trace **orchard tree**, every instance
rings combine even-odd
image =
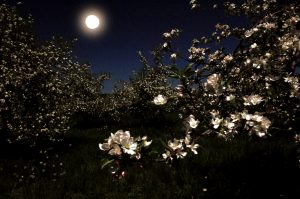
[[[152,101],[153,98],[160,94],[170,97],[173,95],[170,82],[168,82],[168,75],[159,67],[154,67],[149,65],[145,57],[139,51],[139,56],[140,60],[143,65],[143,69],[135,73],[130,78],[128,82],[119,82],[115,87],[113,93],[110,97],[109,104],[109,109],[114,118],[118,120],[122,119],[126,115],[130,115],[141,120],[153,118],[154,115],[160,115],[160,109],[158,109]],[[163,107],[169,109],[171,107]]]
[[[17,8],[2,4],[0,7],[0,107],[0,129],[1,137],[5,139],[9,142],[21,141],[25,141],[32,145],[38,140],[42,138],[49,139],[55,141],[59,135],[65,134],[70,128],[70,118],[72,114],[80,109],[85,109],[82,105],[86,102],[94,99],[100,91],[104,76],[97,77],[91,73],[89,65],[78,63],[72,51],[74,42],[67,42],[60,38],[53,38],[49,41],[45,42],[40,41],[33,32],[33,20],[30,16],[24,18],[18,14]]]
[[[199,137],[210,134],[229,140],[238,135],[244,134],[261,138],[280,135],[296,138],[296,142],[300,141],[298,122],[299,122],[300,94],[299,74],[295,73],[300,61],[300,9],[298,1],[288,1],[278,2],[274,0],[264,0],[260,1],[247,0],[238,3],[226,1],[222,5],[214,4],[213,9],[224,9],[226,14],[237,16],[246,16],[249,20],[249,24],[242,27],[232,27],[228,24],[216,24],[216,30],[208,37],[196,38],[192,40],[190,48],[185,52],[177,51],[173,41],[180,36],[180,30],[174,29],[163,34],[163,41],[154,52],[156,67],[169,77],[177,79],[181,83],[169,92],[175,94],[171,96],[164,96],[164,93],[160,93],[152,99],[155,104],[160,105],[172,102],[172,106],[182,113],[178,116],[183,119],[186,128],[185,135],[181,138],[175,138],[165,143],[167,149],[155,158],[161,158],[172,164],[175,160],[183,158],[189,154],[197,154],[197,149],[199,145],[195,142]],[[122,172],[121,161],[128,160],[140,161],[144,156],[141,152],[144,146],[140,138],[132,138],[128,132],[119,131],[107,138],[107,143],[99,145],[100,149],[106,151],[111,159],[108,163],[117,162]],[[219,44],[223,41],[234,37],[238,42],[236,49],[231,52]],[[195,0],[190,1],[192,9],[201,8],[200,4]],[[211,49],[212,44],[216,46],[216,50]],[[188,57],[183,56],[187,51]],[[119,172],[121,178],[123,173]],[[182,65],[183,61],[187,65]]]
[[[185,58],[188,63],[184,69],[185,73],[179,73],[177,67],[172,67],[170,72],[181,81],[178,91],[180,95],[191,100],[186,106],[204,119],[202,124],[220,136],[230,139],[236,134],[242,133],[255,134],[261,137],[267,136],[273,133],[287,131],[295,135],[295,120],[299,112],[299,77],[296,73],[296,67],[300,60],[300,33],[299,28],[300,20],[299,16],[300,12],[298,2],[281,3],[274,0],[266,0],[262,1],[245,1],[239,5],[232,2],[224,2],[223,7],[228,15],[245,16],[249,18],[249,27],[232,27],[227,24],[216,24],[216,31],[212,33],[211,37],[192,40],[192,46],[188,49],[189,57]],[[178,35],[173,32],[164,34],[164,42],[161,46],[159,54],[165,56],[169,54],[172,60],[174,56],[181,57],[180,52],[175,51],[171,41]],[[222,40],[234,38],[240,42],[232,53],[226,53],[226,49],[222,47],[214,51],[206,46],[215,42],[217,46]],[[198,8],[193,4],[197,1],[191,1],[192,7]],[[214,5],[214,8],[222,7],[222,5]]]

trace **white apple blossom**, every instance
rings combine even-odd
[[[235,97],[233,94],[229,94],[231,95],[226,96],[226,101],[231,101],[236,98]]]
[[[135,142],[133,137],[130,136],[130,132],[128,131],[118,130],[115,134],[111,133],[110,137],[107,139],[107,143],[99,144],[99,147],[101,150],[108,151],[108,154],[120,156],[122,153],[122,151],[130,155],[135,155],[137,152],[137,142]],[[145,135],[142,139],[143,141],[143,146],[148,146],[150,145],[152,141],[148,142],[146,137]]]
[[[122,153],[120,146],[116,144],[113,144],[111,147],[111,148],[108,153],[109,155],[116,156],[120,156]]]
[[[244,101],[244,105],[247,106],[260,104],[263,100],[263,98],[259,95],[247,95],[243,97]]]
[[[191,148],[190,149],[194,154],[198,154],[197,150],[196,149],[200,146],[199,144],[195,144],[193,141],[191,144],[191,137],[188,133],[188,136],[187,134],[184,141],[187,148]]]
[[[122,149],[124,150],[124,154],[125,153],[132,155],[136,154],[137,144],[138,143],[134,142],[134,138],[132,137],[127,137],[121,140]]]
[[[174,137],[173,142],[170,140],[168,141],[168,145],[170,149],[174,152],[177,158],[184,158],[187,154],[188,153],[184,151],[183,145],[183,141],[184,140],[180,139],[179,140],[175,138]]]
[[[176,61],[177,55],[176,53],[172,53],[170,57],[172,61]]]
[[[300,143],[300,134],[297,134],[294,136],[296,143]]]
[[[160,94],[158,96],[154,98],[154,103],[157,105],[163,105],[167,103],[167,98],[164,96]]]
[[[175,151],[175,150],[180,149],[182,149],[183,145],[182,144],[183,140],[179,139],[179,140],[175,138],[174,137],[173,143],[170,139],[168,142],[168,145],[171,149]]]
[[[220,118],[217,117],[211,120],[211,124],[214,126],[212,127],[216,129],[219,128],[220,125],[223,120],[224,119]]]
[[[104,151],[108,151],[108,154],[115,156],[120,156],[122,153],[121,149],[118,144],[114,143],[113,143],[111,139],[108,139],[108,143],[99,144],[99,148]]]
[[[254,43],[250,46],[252,49],[257,48],[257,45],[258,44]]]
[[[190,115],[187,119],[188,122],[190,127],[193,128],[197,128],[197,127],[200,122],[197,120],[194,119],[196,118],[192,115]]]
[[[220,75],[218,74],[213,74],[209,76],[207,80],[207,84],[212,86],[214,88],[217,86],[220,79]]]
[[[253,115],[252,114],[248,114],[248,111],[243,111],[241,114],[242,119],[244,119],[248,121],[251,120]]]
[[[233,129],[235,127],[235,123],[230,121],[226,119],[225,121],[224,119],[224,126],[228,128],[229,129]]]
[[[231,55],[227,55],[223,58],[222,63],[225,64],[233,60],[233,56]]]
[[[171,34],[169,33],[163,33],[163,36],[166,38],[170,38],[171,36]]]
[[[207,79],[207,80],[204,84],[204,88],[207,90],[215,90],[213,91],[217,94],[219,94],[221,90],[220,89],[220,76],[221,78],[220,74],[214,74],[210,75]]]
[[[142,139],[144,148],[145,147],[147,147],[151,145],[152,141],[153,140],[148,141],[147,139],[149,138],[147,136],[143,136]]]
[[[173,159],[172,156],[171,152],[168,150],[166,150],[166,152],[162,154],[162,156],[165,160],[170,159],[172,160]]]

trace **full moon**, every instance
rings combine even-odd
[[[86,23],[87,28],[92,29],[92,30],[98,28],[100,24],[99,18],[97,16],[93,15],[88,15],[90,16],[87,16],[85,20],[85,25]]]
[[[83,7],[78,8],[81,10],[78,14],[77,22],[79,22],[78,27],[83,34],[88,37],[91,38],[102,36],[106,33],[107,30],[109,25],[108,21],[109,21],[108,17],[107,17],[105,9],[96,5],[91,5],[87,6],[87,5]]]

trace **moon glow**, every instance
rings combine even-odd
[[[83,36],[91,38],[99,37],[104,35],[108,29],[109,21],[108,17],[107,17],[105,9],[96,5],[84,5],[86,6],[79,7],[78,10],[78,17],[77,19],[78,27]]]
[[[90,15],[86,17],[85,22],[85,23],[87,27],[88,28],[92,30],[98,28],[100,24],[100,21],[98,17],[94,15]]]

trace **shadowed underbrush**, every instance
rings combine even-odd
[[[50,150],[45,154],[34,156],[26,156],[9,154],[16,152],[10,151],[2,152],[0,163],[0,182],[1,198],[222,198],[226,197],[237,198],[253,198],[263,196],[270,198],[292,198],[299,195],[299,169],[296,157],[296,147],[293,140],[275,138],[256,140],[241,136],[234,140],[225,142],[221,139],[210,137],[204,137],[199,140],[200,147],[198,156],[188,157],[178,162],[173,168],[161,162],[150,161],[142,167],[133,166],[128,168],[128,175],[123,179],[116,179],[109,172],[109,168],[101,169],[100,161],[102,154],[98,147],[98,143],[102,141],[111,133],[119,128],[111,129],[104,127],[97,129],[74,130],[67,138],[64,146],[57,149]],[[148,134],[152,138],[164,137],[170,129],[142,127],[126,128],[136,135]]]

